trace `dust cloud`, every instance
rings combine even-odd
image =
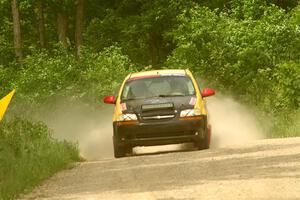
[[[112,123],[113,105],[108,105],[96,107],[93,107],[80,103],[70,105],[65,103],[56,104],[51,113],[47,112],[47,116],[39,117],[39,119],[45,122],[53,131],[53,135],[55,138],[62,139],[78,143],[81,156],[88,160],[96,160],[108,158],[113,158],[112,129]],[[251,110],[230,98],[218,95],[216,96],[207,98],[207,105],[209,113],[209,120],[212,126],[212,133],[211,148],[226,147],[224,146],[238,145],[262,138],[264,134],[253,114]],[[148,147],[138,147],[134,148],[134,153],[139,154],[174,151],[186,149],[187,145],[171,145]]]
[[[255,117],[254,112],[249,108],[239,103],[231,98],[223,96],[218,94],[218,95],[211,97],[206,98],[207,106],[209,113],[209,121],[212,127],[212,131],[211,148],[215,148],[228,147],[235,145],[239,146],[256,140],[264,138],[263,130]],[[189,144],[182,144],[180,145],[167,145],[148,147],[138,147],[134,149],[136,154],[141,154],[158,153],[180,151],[186,150],[193,149],[193,145]]]
[[[260,139],[264,138],[264,134],[262,128],[255,117],[254,113],[255,111],[239,103],[231,98],[220,95],[216,96],[207,98],[207,108],[209,112],[209,121],[212,126],[212,131],[211,148],[223,147],[235,145],[242,145],[249,142]]]
[[[55,106],[50,114],[46,116],[40,117],[53,131],[53,137],[59,139],[64,139],[68,141],[76,142],[78,143],[81,156],[88,160],[95,160],[109,158],[113,158],[112,131],[112,123],[113,105],[100,106],[95,108],[82,103],[78,103],[70,105],[66,105],[65,103],[60,103]]]

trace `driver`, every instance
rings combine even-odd
[[[130,87],[130,97],[133,98],[146,98],[148,93],[148,90],[146,85],[145,82],[141,81],[133,81]]]
[[[184,82],[179,79],[171,79],[170,83],[171,87],[171,93],[176,94],[174,93],[179,94],[181,94],[186,95],[187,91],[187,88],[185,82]]]

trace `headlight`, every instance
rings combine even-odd
[[[122,114],[118,116],[118,120],[116,121],[128,121],[137,120],[137,118],[136,114]]]
[[[185,109],[187,110],[182,110],[180,113],[180,117],[186,117],[197,116],[201,115],[201,110],[199,109]]]

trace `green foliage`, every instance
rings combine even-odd
[[[11,29],[12,31],[12,23],[10,19],[10,13],[8,9],[10,5],[9,2],[1,2],[0,0],[0,22],[1,26],[0,33],[0,66],[10,62],[10,61],[14,59],[13,43],[11,40],[13,35]]]
[[[234,9],[241,9],[238,4],[233,10],[233,17],[224,12],[219,13],[211,10],[205,7],[196,7],[178,17],[181,25],[174,32],[174,39],[178,45],[166,62],[168,66],[174,66],[180,68],[188,67],[201,76],[217,84],[218,88],[222,88],[248,104],[255,105],[262,111],[276,116],[281,115],[285,117],[279,117],[274,121],[283,121],[283,118],[288,119],[292,118],[291,111],[299,109],[300,103],[300,65],[299,67],[300,59],[300,34],[297,22],[298,19],[297,12],[291,17],[281,9],[273,5],[267,6],[263,3],[254,5],[250,2],[247,4],[243,3],[243,10],[248,9],[249,13],[243,11],[244,16],[237,16]],[[275,128],[281,126],[279,123],[273,123]],[[254,7],[260,5],[260,11]],[[260,13],[252,13],[254,10]]]
[[[255,0],[251,1],[245,0],[233,0],[231,4],[232,4],[232,11],[231,11],[233,16],[239,19],[259,19],[262,15],[264,11],[264,9],[267,3],[265,0]]]
[[[290,108],[295,109],[299,109],[300,105],[300,63],[289,62],[285,62],[277,66],[275,70],[271,73],[273,77],[272,78],[275,82],[273,86],[272,84],[273,92],[273,99],[277,100],[274,104],[276,109],[279,110],[289,110]],[[271,99],[271,95],[269,98]]]
[[[29,190],[38,183],[47,178],[57,171],[63,168],[72,162],[79,160],[79,153],[76,145],[63,141],[58,141],[51,137],[51,133],[43,123],[32,123],[26,120],[14,119],[9,121],[2,121],[0,124],[0,173],[0,199],[11,199],[14,195],[24,191],[24,189]]]
[[[274,124],[268,132],[267,135],[269,138],[273,138],[292,137],[299,137],[300,133],[300,109],[296,110],[291,110],[287,112],[282,113],[278,113],[278,115],[269,115],[267,116],[273,125]]]
[[[31,102],[34,104],[41,102],[43,102],[50,97],[57,93],[60,89],[65,88],[78,80],[78,74],[79,70],[76,64],[75,57],[71,54],[62,50],[58,50],[53,57],[50,57],[44,52],[37,53],[26,57],[25,62],[26,63],[23,69],[20,70],[14,84],[18,92],[18,96],[22,101],[26,101]]]
[[[112,46],[104,49],[101,53],[92,53],[87,49],[83,52],[81,61],[79,65],[81,69],[80,76],[81,76],[79,84],[81,87],[82,92],[81,95],[84,98],[97,103],[104,95],[114,94],[118,88],[121,82],[125,77],[128,73],[136,71],[128,57],[128,56],[123,55],[119,47]]]
[[[73,53],[63,48],[59,48],[53,51],[52,56],[45,52],[37,52],[25,58],[24,64],[24,68],[16,72],[10,68],[0,68],[0,83],[6,86],[2,90],[4,95],[12,88],[16,88],[17,92],[12,109],[15,115],[29,116],[40,107],[50,106],[54,104],[59,100],[63,99],[70,102],[81,101],[92,104],[98,105],[104,95],[113,94],[121,82],[128,73],[135,70],[127,56],[123,55],[119,47],[111,46],[98,53],[92,52],[88,49],[83,48],[80,62],[77,61]]]
[[[171,39],[168,35],[177,24],[176,17],[182,10],[187,9],[194,4],[190,1],[170,1],[160,0],[151,2],[144,0],[136,0],[132,1],[121,1],[117,4],[116,9],[106,9],[106,16],[102,18],[95,17],[88,23],[85,34],[85,39],[88,46],[98,50],[116,43],[121,46],[124,53],[135,63],[139,65],[146,65],[150,64],[157,66],[163,62],[171,51],[173,47]]]

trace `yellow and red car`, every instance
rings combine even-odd
[[[129,74],[122,83],[117,97],[113,96],[104,96],[104,103],[115,104],[113,119],[113,133],[114,155],[117,158],[126,156],[132,152],[133,147],[184,143],[193,142],[198,149],[205,149],[209,148],[211,133],[210,126],[207,119],[208,114],[206,108],[204,98],[216,94],[213,89],[206,88],[201,91],[195,79],[189,70],[154,70]]]

